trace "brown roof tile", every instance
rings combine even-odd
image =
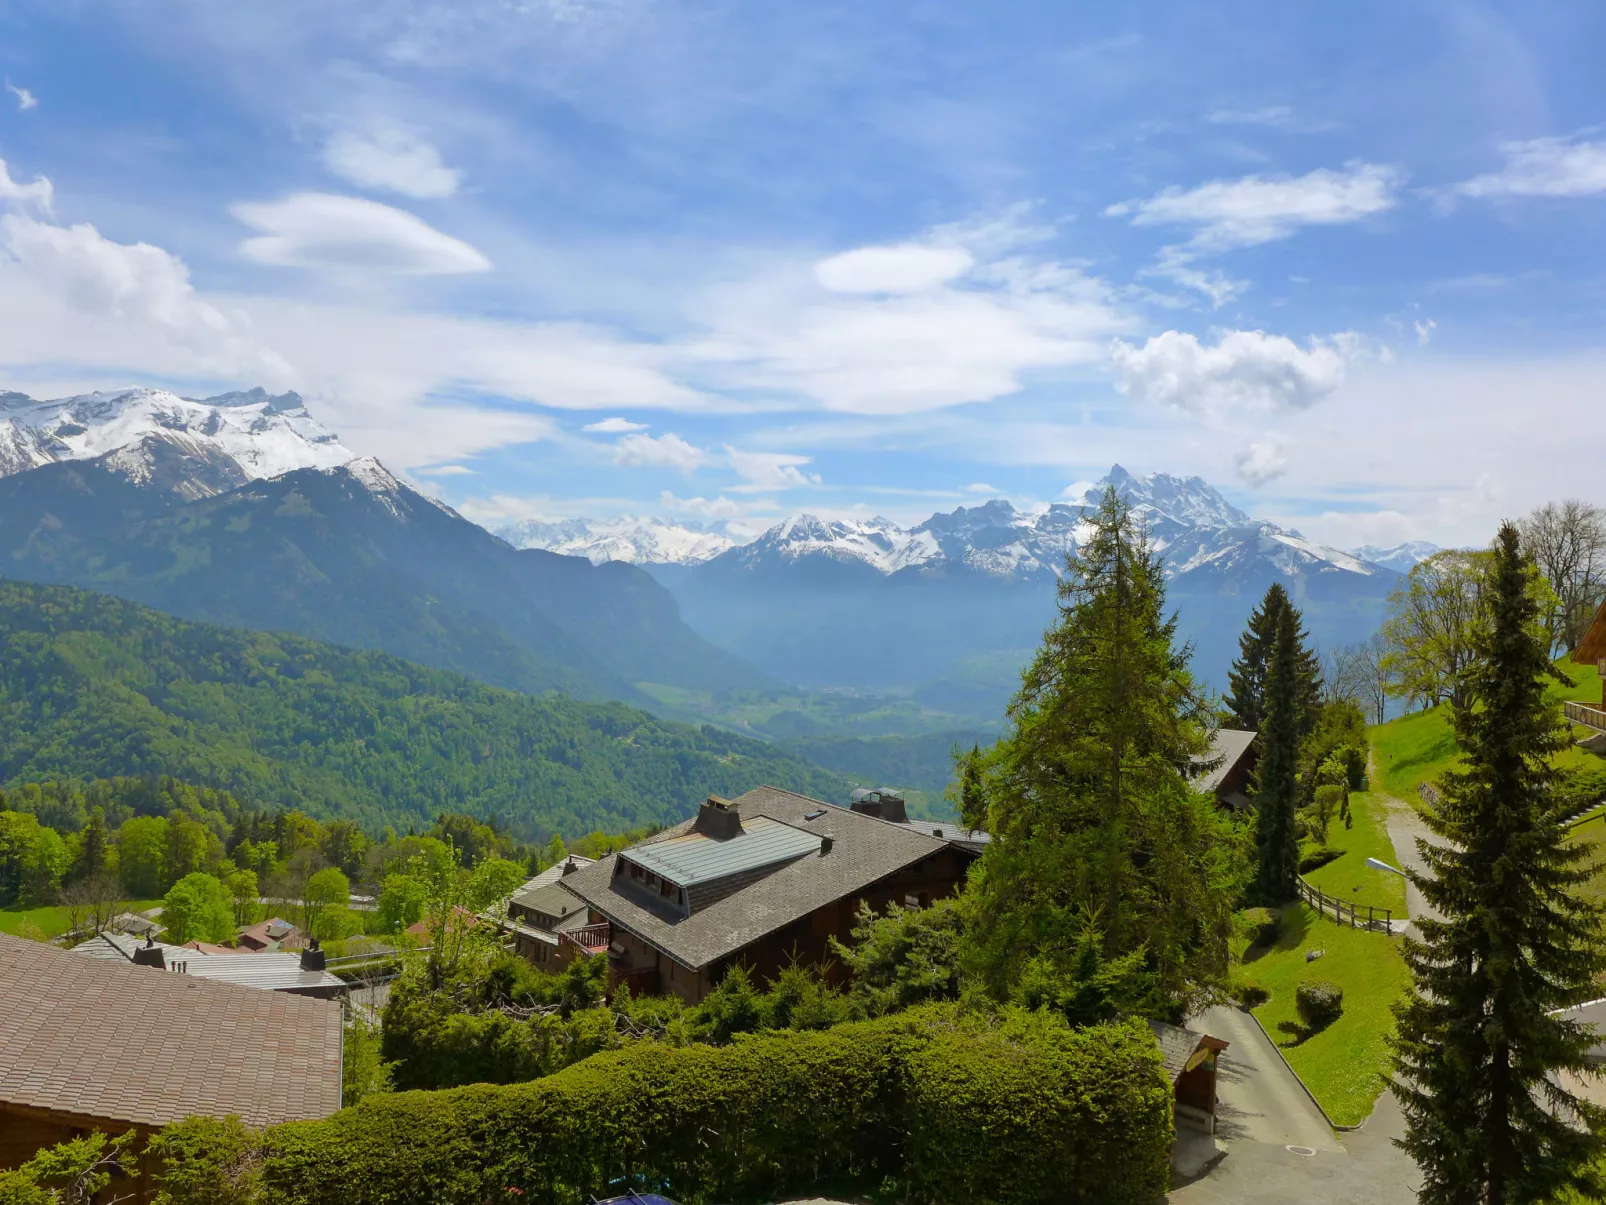
[[[77,957],[54,947],[0,934],[0,1085],[0,1102],[156,1127],[192,1114],[237,1115],[253,1126],[329,1115],[339,1108],[342,1011],[338,1003],[218,983],[144,967]]]

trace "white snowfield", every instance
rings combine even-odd
[[[0,393],[0,477],[58,461],[93,459],[116,451],[113,464],[138,480],[150,463],[137,452],[149,437],[157,437],[192,455],[229,457],[249,480],[269,478],[300,468],[329,468],[348,463],[355,455],[307,413],[300,397],[292,392],[273,397],[260,388],[193,400],[164,390],[136,388],[39,401],[19,393]]]
[[[708,560],[738,543],[726,534],[689,524],[678,524],[654,517],[621,516],[604,520],[580,518],[547,521],[530,519],[496,529],[494,533],[517,548],[541,549],[567,555],[583,556],[598,564],[610,561],[667,564],[693,564]]]

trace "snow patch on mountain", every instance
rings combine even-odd
[[[612,561],[655,564],[699,564],[735,546],[736,541],[723,532],[691,523],[676,523],[653,517],[622,516],[603,520],[584,518],[549,520],[530,519],[493,529],[493,533],[518,549],[538,549],[587,558],[597,564]]]
[[[799,515],[769,529],[756,541],[725,555],[743,564],[821,557],[845,563],[860,562],[885,575],[911,569],[926,572],[963,570],[995,578],[1024,580],[1063,573],[1066,556],[1088,537],[1089,513],[1112,485],[1147,526],[1152,549],[1162,556],[1168,578],[1206,569],[1227,573],[1253,559],[1269,564],[1288,577],[1313,572],[1337,572],[1370,578],[1381,571],[1357,556],[1313,542],[1299,533],[1247,515],[1200,477],[1179,478],[1162,472],[1138,478],[1117,464],[1105,478],[1068,501],[1022,511],[1002,498],[934,516],[907,530],[885,519],[827,521],[811,515]]]
[[[168,391],[144,388],[91,393],[41,401],[20,393],[0,393],[0,477],[59,461],[95,459],[119,452],[112,465],[137,479],[149,479],[154,454],[190,453],[216,466],[220,454],[237,466],[243,480],[270,478],[298,468],[328,468],[348,462],[354,455],[338,438],[309,415],[299,395],[292,392],[274,396],[259,387],[200,399],[185,398]],[[157,451],[152,438],[166,445]]]
[[[1370,563],[1382,566],[1403,574],[1408,573],[1415,565],[1442,550],[1440,546],[1426,541],[1410,541],[1393,546],[1366,545],[1350,550],[1353,556]]]

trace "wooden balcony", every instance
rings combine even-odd
[[[1606,732],[1606,711],[1601,707],[1574,701],[1569,701],[1564,704],[1565,715],[1568,720],[1600,732]]]
[[[611,926],[607,921],[568,930],[558,932],[560,949],[565,945],[576,947],[585,954],[592,955],[605,952],[611,943]]]

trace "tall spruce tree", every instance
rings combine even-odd
[[[1302,703],[1298,650],[1299,632],[1297,613],[1290,607],[1281,611],[1273,634],[1266,674],[1264,716],[1259,737],[1260,751],[1256,780],[1257,895],[1266,903],[1281,903],[1295,897],[1298,868],[1298,840],[1294,816],[1299,802],[1298,771]]]
[[[1601,943],[1602,910],[1578,893],[1593,871],[1585,845],[1567,842],[1553,756],[1569,744],[1559,706],[1545,698],[1545,679],[1553,674],[1540,609],[1528,587],[1533,568],[1520,551],[1517,531],[1508,523],[1500,531],[1484,599],[1488,619],[1479,635],[1465,703],[1451,713],[1463,764],[1440,779],[1440,803],[1425,819],[1439,842],[1417,842],[1428,871],[1410,876],[1442,919],[1418,919],[1421,940],[1407,938],[1403,947],[1416,989],[1398,1006],[1394,1088],[1407,1121],[1403,1144],[1424,1171],[1421,1200],[1429,1205],[1516,1205],[1547,1200],[1567,1187],[1599,1200],[1606,1187],[1600,1168],[1606,1112],[1571,1093],[1554,1076],[1561,1071],[1588,1074],[1587,1050],[1599,1039],[1589,1028],[1554,1013],[1600,994],[1595,986],[1606,965]]]
[[[1303,736],[1314,722],[1320,696],[1320,657],[1309,646],[1301,615],[1280,583],[1273,583],[1251,614],[1239,641],[1239,654],[1230,667],[1228,678],[1229,692],[1224,701],[1235,727],[1249,731],[1259,731],[1265,719],[1269,663],[1278,628],[1286,616],[1293,616],[1296,668],[1298,685],[1296,694],[1301,710],[1299,729]]]
[[[1053,975],[1073,984],[1088,964],[1089,934],[1096,931],[1102,967],[1114,966],[1142,981],[1104,986],[1110,996],[1155,1014],[1176,1014],[1225,974],[1233,898],[1242,885],[1240,841],[1206,796],[1193,792],[1186,770],[1209,749],[1205,707],[1187,669],[1191,649],[1176,642],[1174,617],[1167,617],[1161,568],[1127,506],[1112,489],[1103,496],[1089,539],[1069,559],[1059,592],[1059,612],[1008,711],[1008,734],[974,766],[967,813],[976,815],[979,790],[993,835],[966,893],[965,967],[1001,999],[1018,993],[1028,966],[1036,990]]]

